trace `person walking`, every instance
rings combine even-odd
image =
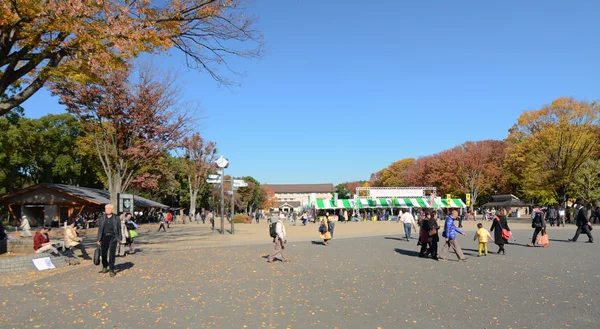
[[[402,215],[399,220],[400,221],[404,224],[404,227],[405,237],[407,241],[410,241],[411,237],[411,230],[412,230],[416,231],[415,221],[413,215],[405,209],[402,209]]]
[[[535,246],[536,240],[538,235],[546,225],[543,214],[539,207],[535,207],[533,212],[532,215],[532,228],[534,228],[534,232],[532,238],[531,243],[526,246],[533,247]]]
[[[126,254],[125,247],[127,246],[129,237],[129,232],[126,223],[126,219],[124,214],[119,215],[120,223],[121,237],[118,243],[118,248],[117,255],[120,257],[125,257],[125,252]]]
[[[74,249],[76,248],[80,250],[82,255],[83,259],[90,260],[91,258],[87,252],[85,248],[82,243],[82,238],[77,236],[75,228],[75,220],[70,225],[65,221],[64,228],[64,247],[70,249],[74,256]]]
[[[572,242],[576,242],[578,238],[581,233],[585,233],[588,237],[587,243],[593,243],[593,237],[590,231],[592,225],[587,216],[587,211],[584,207],[581,201],[578,204],[578,208],[577,215],[575,218],[575,222],[577,229],[575,235],[572,239],[568,240]]]
[[[556,209],[558,208],[556,204],[554,207],[549,207],[547,217],[550,223],[550,224],[552,228],[555,224],[557,219],[558,210]]]
[[[211,224],[211,228],[213,231],[215,226],[214,215],[212,211],[211,211],[210,210],[207,216],[207,218]]]
[[[429,221],[429,228],[430,244],[429,253],[434,260],[438,260],[438,251],[439,235],[439,231],[440,227],[438,221],[438,213],[434,211]]]
[[[493,221],[492,225],[490,228],[490,232],[494,232],[494,242],[499,248],[497,253],[499,254],[502,252],[503,255],[505,255],[505,250],[504,245],[508,243],[508,240],[510,236],[510,229],[508,225],[505,210],[501,210],[496,214],[496,218]]]
[[[21,228],[22,232],[20,236],[21,238],[25,237],[25,235],[26,233],[28,237],[32,237],[32,234],[30,230],[31,229],[29,221],[27,217],[26,216],[22,216],[21,219],[20,230]]]
[[[446,217],[444,228],[443,237],[445,238],[445,242],[440,254],[439,261],[447,261],[448,253],[451,247],[454,250],[459,260],[465,263],[467,260],[464,255],[461,248],[456,240],[456,235],[457,233],[465,236],[466,234],[457,227],[454,222],[458,216],[458,212],[455,210],[453,210],[450,215]]]
[[[161,228],[162,228],[165,233],[166,231],[165,223],[166,221],[166,216],[163,212],[160,216],[160,225],[157,232],[160,232]]]
[[[424,216],[421,222],[420,229],[419,240],[421,244],[421,248],[418,256],[422,258],[426,257],[429,252],[431,244],[432,237],[430,237],[429,233],[431,228],[430,227],[431,214],[427,211]]]
[[[328,241],[332,238],[330,230],[331,230],[331,228],[328,215],[327,217],[326,215],[322,220],[319,228],[320,238],[324,240],[323,244],[326,246],[328,245]]]
[[[137,235],[137,224],[133,221],[132,214],[130,213],[126,213],[125,218],[126,219],[125,223],[128,234],[128,237],[126,243],[129,249],[129,254],[135,254],[135,248],[134,239]]]
[[[488,239],[493,239],[490,234],[489,231],[484,228],[482,223],[478,223],[477,226],[478,229],[474,237],[474,241],[478,239],[478,257],[482,256],[482,251],[484,251],[484,255],[487,256],[488,254]],[[496,217],[496,215],[494,212],[494,217]]]
[[[287,239],[285,226],[284,225],[285,215],[279,215],[279,220],[275,224],[275,229],[276,235],[273,241],[272,253],[268,256],[267,261],[269,263],[273,263],[273,260],[277,257],[284,262],[291,262],[288,258],[286,245]]]
[[[169,211],[168,213],[167,211],[166,220],[167,228],[170,228],[170,225],[173,220],[173,214]]]
[[[110,272],[110,276],[113,277],[116,275],[115,270],[115,260],[117,245],[120,240],[121,242],[121,229],[120,222],[116,215],[113,212],[113,205],[108,203],[105,207],[105,212],[99,216],[98,223],[97,244],[101,246],[102,258],[102,269],[99,273],[106,273]]]

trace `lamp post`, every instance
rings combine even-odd
[[[225,226],[224,217],[225,213],[224,212],[224,207],[225,209],[224,202],[224,169],[228,167],[229,163],[227,159],[222,156],[220,156],[216,161],[217,166],[220,168],[221,181],[220,186],[221,184],[221,234],[224,234],[224,224]]]
[[[207,183],[214,184],[220,184],[221,194],[221,234],[224,234],[225,218],[225,207],[224,200],[225,196],[224,187],[225,180],[224,169],[228,167],[229,161],[221,155],[216,161],[216,163],[219,168],[217,175],[209,175],[209,179],[207,179]],[[228,180],[231,184],[231,190],[227,192],[231,194],[231,234],[234,234],[234,191],[239,187],[246,187],[249,185],[242,180],[236,180],[232,178]]]

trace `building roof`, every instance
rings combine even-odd
[[[80,187],[60,184],[40,183],[2,196],[1,199],[5,199],[12,198],[43,187],[46,187],[86,201],[100,205],[110,203],[110,195],[107,190],[92,188]],[[134,207],[151,208],[169,208],[168,206],[142,197],[134,194]]]
[[[272,190],[276,193],[330,193],[334,191],[334,187],[333,184],[266,184],[264,185]]]
[[[277,205],[278,209],[279,208],[285,205],[296,208],[301,206],[301,202],[299,201],[279,201]]]
[[[520,207],[531,206],[531,204],[525,203],[515,196],[511,194],[505,194],[501,195],[496,195],[492,196],[493,201],[487,203],[481,206],[485,208],[498,207]]]

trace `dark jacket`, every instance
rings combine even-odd
[[[118,241],[122,241],[121,222],[117,215],[113,213],[112,215],[113,217],[113,222],[112,220],[113,227],[113,231]],[[98,222],[98,229],[97,240],[98,242],[102,240],[102,238],[105,228],[106,230],[107,217],[106,213],[104,213],[99,217]]]
[[[502,238],[502,230],[503,228],[509,231],[510,231],[510,229],[508,225],[507,220],[505,216],[501,216],[503,217],[499,217],[499,221],[498,222],[498,217],[495,218],[489,231],[494,233],[494,240],[495,244],[499,245],[503,245],[507,243],[508,242],[507,240]]]
[[[589,221],[587,217],[587,209],[584,207],[582,207],[577,213],[576,221],[576,225],[579,227],[586,225]]]

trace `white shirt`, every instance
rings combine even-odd
[[[413,215],[408,212],[407,212],[403,214],[400,219],[404,224],[410,224],[414,225],[415,222],[414,219]]]
[[[279,239],[280,239],[283,241],[287,240],[286,239],[286,232],[285,227],[281,221],[278,221],[276,225],[276,233]]]

